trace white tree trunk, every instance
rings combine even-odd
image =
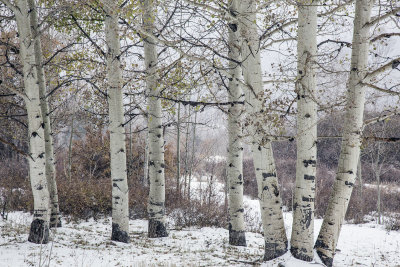
[[[72,145],[73,141],[74,127],[74,114],[71,119],[70,134],[69,142],[68,155],[68,177],[70,184],[72,181]]]
[[[348,83],[347,100],[342,142],[336,178],[325,215],[323,223],[315,246],[318,254],[323,262],[328,266],[332,266],[336,247],[338,240],[340,231],[345,215],[351,195],[356,175],[358,161],[360,153],[361,137],[365,99],[365,90],[361,83],[366,73],[367,69],[369,40],[369,27],[364,26],[370,19],[373,0],[356,0],[356,11],[354,21],[354,26],[350,75]]]
[[[194,121],[192,125],[193,132],[192,137],[193,135],[192,142],[192,146],[191,157],[189,167],[189,173],[188,190],[188,198],[190,201],[191,195],[191,184],[193,167],[194,163],[195,147],[196,134],[197,116],[197,111],[194,111]]]
[[[315,100],[315,88],[316,80],[314,66],[317,49],[316,41],[317,21],[317,10],[316,1],[303,0],[298,3],[298,30],[297,43],[298,69],[296,85],[298,114],[297,112],[297,135],[296,137],[297,143],[296,183],[293,202],[293,222],[291,238],[291,252],[294,257],[306,261],[313,261],[314,233],[314,215],[315,185],[317,150],[317,106]]]
[[[262,71],[261,67],[259,45],[259,35],[257,31],[256,18],[256,0],[243,0],[242,3],[241,29],[243,38],[242,52],[242,56],[245,60],[243,66],[244,79],[248,86],[245,89],[246,102],[249,104],[246,108],[247,113],[250,123],[248,128],[252,139],[252,146],[253,158],[257,182],[263,226],[265,242],[265,251],[264,260],[270,260],[280,256],[286,253],[288,244],[284,225],[281,200],[272,149],[271,143],[268,139],[264,138],[264,132],[263,125],[257,122],[257,118],[261,116],[264,108],[263,95]]]
[[[243,198],[243,155],[242,132],[242,115],[244,111],[243,104],[236,103],[230,105],[228,112],[228,147],[227,170],[228,195],[229,223],[229,244],[237,246],[246,246]],[[228,92],[229,102],[244,102],[244,95],[242,89],[237,79],[241,79],[241,69],[239,64],[233,61],[229,61],[229,66],[231,77],[229,84],[229,90]],[[229,58],[238,62],[242,61],[240,56],[241,46],[239,26],[238,21],[231,21],[229,24],[229,38],[228,42],[229,50]],[[239,15],[239,0],[230,0],[229,9],[231,15],[235,16]]]
[[[108,93],[109,118],[110,122],[110,143],[111,165],[112,195],[112,235],[110,239],[121,242],[129,243],[129,211],[127,175],[125,131],[124,120],[124,113],[122,93],[122,81],[120,42],[118,24],[118,8],[113,1],[103,1],[106,13],[105,24],[106,41],[108,46],[107,59],[107,75],[109,88]]]
[[[50,196],[50,227],[61,227],[60,213],[59,210],[58,195],[56,179],[55,157],[54,152],[52,131],[50,119],[48,99],[46,96],[46,82],[43,61],[43,56],[40,36],[38,36],[39,32],[36,4],[34,0],[28,0],[30,12],[30,17],[32,36],[35,40],[34,46],[36,66],[38,81],[41,108],[44,124],[45,151],[46,153],[46,175]]]
[[[149,173],[149,133],[147,128],[145,136],[145,145],[144,162],[144,168],[143,185],[146,187],[148,187],[149,183],[148,177]]]
[[[157,237],[163,237],[168,236],[166,227],[165,208],[165,179],[164,174],[165,170],[164,159],[164,145],[162,121],[162,109],[160,96],[160,91],[157,85],[158,80],[157,69],[157,62],[158,60],[156,46],[156,40],[149,36],[144,36],[144,47],[146,74],[146,81],[148,97],[148,117],[149,139],[149,176],[150,186],[148,208],[149,221],[148,232],[148,236],[152,238]],[[146,31],[150,33],[154,33],[155,29],[154,23],[156,10],[154,4],[155,0],[141,0],[143,12],[143,26]]]
[[[34,213],[29,235],[28,241],[35,243],[47,243],[49,234],[49,203],[50,205],[49,192],[46,177],[46,159],[44,129],[43,117],[42,116],[36,66],[34,46],[34,41],[31,33],[28,8],[28,4],[26,0],[16,0],[15,18],[16,18],[20,42],[20,58],[23,65],[24,83],[26,98],[26,105],[28,117],[29,146],[30,156],[28,159],[29,165],[29,172],[34,201]]]

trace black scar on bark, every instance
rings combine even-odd
[[[316,165],[316,160],[304,160],[303,163],[305,167],[308,167],[310,165]]]
[[[279,257],[286,253],[288,244],[286,240],[285,245],[285,249],[278,249],[278,243],[272,243],[274,242],[268,243],[270,242],[265,242],[265,248],[264,261],[268,261]]]
[[[314,202],[314,198],[313,198],[302,196],[302,201],[309,202]]]
[[[128,243],[129,243],[130,239],[128,234],[127,232],[120,229],[119,224],[115,223],[112,223],[112,231],[111,240],[119,242]]]
[[[274,192],[273,192],[276,197],[280,196],[279,195],[279,190],[277,186],[273,184],[272,185],[273,189],[274,187]]]
[[[347,186],[351,187],[355,184],[347,181],[345,181],[345,185],[349,185]]]
[[[315,180],[315,176],[305,175],[304,176],[305,181],[306,180],[310,180],[311,181]]]
[[[168,233],[166,227],[164,223],[158,220],[153,219],[149,219],[148,230],[148,236],[149,238],[166,237],[168,236]]]
[[[228,24],[229,28],[234,32],[238,31],[237,30],[237,24],[236,24],[230,23],[232,24]]]
[[[40,219],[36,219],[32,221],[29,234],[28,241],[33,243],[40,244],[47,244],[49,241],[49,228],[47,223],[43,220]]]
[[[230,222],[229,225],[229,244],[233,246],[241,246],[246,247],[247,245],[246,241],[245,232],[243,231],[236,231],[232,229],[232,226]]]
[[[312,219],[311,221],[312,212],[311,210],[307,210],[305,215],[304,222],[305,225],[307,230],[310,227],[311,223]]]
[[[300,250],[300,249],[295,247],[291,247],[290,250],[292,255],[296,258],[305,261],[310,262],[314,259],[313,258],[303,253],[306,252],[305,249]]]
[[[274,173],[262,173],[263,178],[274,177],[277,175]]]

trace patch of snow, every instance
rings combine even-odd
[[[97,221],[91,220],[78,223],[63,221],[63,227],[55,230],[51,230],[52,241],[45,245],[38,245],[27,242],[29,227],[32,217],[29,213],[15,212],[10,213],[7,221],[0,220],[1,233],[0,238],[0,266],[37,266],[50,264],[56,266],[192,266],[248,266],[255,265],[269,267],[283,266],[288,267],[309,267],[324,266],[318,261],[307,263],[295,259],[289,252],[275,260],[261,263],[264,252],[264,241],[258,200],[244,196],[245,216],[248,231],[246,234],[248,247],[235,247],[228,245],[228,230],[221,228],[206,227],[202,228],[191,227],[180,230],[169,229],[169,237],[150,240],[147,236],[147,220],[130,220],[130,231],[131,243],[127,244],[110,241],[111,229],[111,218],[105,218]],[[334,259],[334,266],[388,266],[392,267],[400,263],[400,231],[386,231],[383,226],[371,222],[357,225],[349,224],[343,225],[337,248],[337,253]],[[206,183],[198,179],[193,179],[192,190],[200,198],[200,192],[206,188]],[[215,195],[224,201],[224,184],[215,181],[214,190]],[[291,234],[292,213],[284,212],[285,227],[289,238]],[[315,240],[322,223],[322,219],[315,219]],[[172,216],[168,221],[173,221]]]

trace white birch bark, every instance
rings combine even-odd
[[[158,57],[156,47],[156,39],[150,36],[144,36],[144,47],[146,74],[146,80],[148,99],[148,117],[149,139],[149,178],[150,184],[148,208],[149,221],[148,232],[148,236],[152,238],[157,237],[163,237],[168,236],[166,227],[165,208],[165,180],[164,173],[165,169],[164,160],[164,146],[162,120],[162,111],[161,100],[159,97],[160,91],[157,85],[157,65]],[[154,23],[156,10],[154,0],[141,0],[143,12],[143,27],[146,32],[154,33],[155,29]]]
[[[237,246],[246,246],[243,198],[243,155],[242,132],[242,115],[244,111],[243,104],[235,103],[244,101],[244,96],[243,91],[238,81],[241,77],[241,70],[240,66],[237,62],[241,62],[241,39],[238,20],[229,22],[229,38],[228,42],[229,50],[228,57],[236,62],[230,60],[229,66],[231,77],[229,80],[228,91],[229,102],[236,102],[230,105],[228,112],[228,147],[227,168],[228,198],[229,224],[229,244]],[[229,10],[231,15],[235,17],[239,15],[239,0],[231,0],[229,4]]]
[[[317,49],[316,41],[317,23],[317,1],[302,0],[298,2],[298,32],[297,41],[298,71],[296,85],[298,114],[297,112],[297,143],[296,182],[293,203],[293,221],[290,250],[294,257],[305,261],[313,261],[314,231],[314,213],[315,185],[317,150],[317,106],[314,99],[316,81],[314,65]]]
[[[333,266],[333,259],[341,228],[351,195],[356,176],[357,166],[360,153],[361,135],[363,124],[363,116],[365,100],[365,90],[362,84],[362,80],[367,73],[369,27],[366,26],[370,19],[373,0],[356,0],[356,11],[354,21],[350,77],[348,83],[347,100],[342,142],[336,178],[320,232],[315,246],[318,254],[326,266]]]
[[[107,76],[109,89],[108,94],[109,117],[110,123],[110,143],[111,165],[112,195],[112,232],[111,239],[120,242],[129,242],[129,211],[127,175],[125,131],[124,122],[124,113],[122,91],[122,81],[120,42],[118,24],[118,8],[113,1],[103,1],[106,14],[105,25],[106,42],[108,47],[107,56]]]
[[[265,251],[264,260],[270,260],[286,253],[288,244],[284,225],[281,200],[272,149],[271,142],[264,138],[264,134],[263,125],[253,119],[263,114],[264,104],[262,100],[264,91],[263,92],[262,72],[260,59],[259,42],[259,35],[257,31],[256,18],[256,0],[245,0],[241,2],[241,28],[243,40],[242,48],[243,66],[243,72],[245,81],[248,85],[245,89],[245,97],[248,104],[246,107],[247,115],[251,122],[248,129],[252,139],[252,145],[253,159],[258,187],[258,192],[260,204],[265,242]]]
[[[47,243],[49,234],[49,203],[50,205],[49,192],[46,177],[46,161],[44,129],[43,117],[42,116],[36,66],[34,46],[34,41],[31,33],[28,8],[28,4],[26,0],[15,0],[16,8],[14,11],[19,35],[20,45],[20,57],[23,65],[24,83],[26,98],[26,105],[28,117],[29,147],[30,157],[28,158],[30,179],[34,201],[34,212],[29,235],[28,241],[35,243]]]
[[[43,63],[43,56],[40,36],[38,36],[39,32],[38,23],[38,18],[36,4],[34,0],[28,0],[30,12],[30,17],[32,36],[35,40],[34,45],[36,66],[38,81],[41,108],[44,124],[45,151],[46,155],[46,175],[50,196],[50,227],[61,227],[61,221],[59,209],[57,185],[56,180],[56,173],[54,149],[51,124],[50,120],[48,99],[46,96],[46,81]]]

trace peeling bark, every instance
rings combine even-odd
[[[361,136],[363,124],[363,116],[365,100],[365,89],[362,83],[367,71],[369,40],[369,27],[367,25],[370,20],[371,11],[373,4],[373,0],[356,0],[356,11],[354,21],[354,26],[350,75],[348,83],[347,100],[342,142],[336,178],[321,229],[316,242],[315,247],[319,256],[326,266],[332,266],[336,248],[341,228],[351,195],[356,176],[357,165],[360,154]]]
[[[297,102],[298,111],[297,116],[297,143],[296,184],[295,186],[293,210],[293,222],[291,238],[291,253],[296,258],[305,261],[313,261],[314,231],[314,210],[316,165],[317,151],[317,105],[315,101],[315,90],[316,80],[314,66],[314,62],[317,51],[316,37],[317,33],[317,10],[316,1],[300,1],[298,4],[298,34],[297,41],[298,71],[296,84]]]

